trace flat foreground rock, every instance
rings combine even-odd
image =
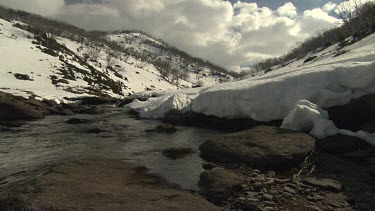
[[[0,193],[0,210],[220,210],[202,197],[168,184],[160,178],[155,176],[151,176],[145,173],[145,169],[137,165],[122,161],[97,158],[91,158],[60,165],[51,172],[40,177],[29,183],[20,185],[4,193]]]
[[[200,146],[201,156],[207,159],[226,163],[230,162],[237,163],[243,163],[262,170],[287,170],[300,163],[314,148],[315,144],[315,140],[311,137],[305,134],[279,128],[266,126],[261,126],[253,129],[225,135],[217,136],[211,138]]]

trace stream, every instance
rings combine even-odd
[[[122,109],[111,108],[106,110],[106,114],[94,115],[49,116],[41,120],[28,122],[20,128],[0,132],[0,192],[16,184],[32,179],[49,171],[53,167],[63,162],[88,157],[98,156],[103,158],[118,159],[132,162],[148,168],[150,172],[161,176],[173,183],[177,184],[186,189],[197,190],[197,183],[201,172],[203,172],[202,165],[203,161],[199,156],[198,148],[208,136],[221,133],[215,130],[189,127],[177,127],[178,131],[172,134],[144,132],[148,129],[152,129],[161,124],[160,121],[139,119]],[[172,160],[163,156],[161,152],[166,148],[185,147],[194,149],[195,153],[182,159]],[[75,125],[67,124],[66,121],[71,118],[80,118],[93,121],[92,124]],[[97,134],[88,134],[87,131],[93,128],[99,128],[107,132]]]

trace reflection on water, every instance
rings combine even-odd
[[[156,127],[160,122],[153,120],[138,120],[123,111],[114,109],[105,114],[99,115],[77,115],[69,117],[50,116],[42,120],[31,122],[20,128],[5,132],[0,132],[0,190],[3,190],[13,184],[24,181],[47,172],[50,168],[64,161],[78,158],[94,156],[117,159],[128,160],[146,167],[153,173],[160,175],[172,182],[176,183],[187,189],[197,189],[196,184],[202,171],[201,165],[203,161],[199,157],[198,148],[207,136],[218,132],[207,129],[183,127],[178,127],[178,132],[173,134],[146,133],[145,130]],[[166,158],[161,154],[161,150],[173,147],[186,147],[196,149],[196,153],[183,159],[173,160]],[[71,117],[89,119],[95,122],[87,125],[69,125],[64,122]],[[89,134],[85,131],[96,127],[107,131],[99,134]]]

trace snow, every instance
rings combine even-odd
[[[175,94],[177,95],[158,97],[160,98],[154,98],[150,100],[143,102],[135,99],[133,103],[129,104],[127,107],[132,110],[139,112],[140,116],[143,118],[164,118],[167,114],[176,113],[185,113],[191,111],[190,105],[192,97],[184,94]]]
[[[289,129],[299,131],[304,131],[309,132],[316,125],[316,121],[321,120],[328,120],[329,118],[328,112],[319,108],[318,107],[318,106],[306,100],[301,100],[296,103],[294,107],[289,114],[285,118],[282,124],[281,128]]]
[[[323,138],[340,132],[329,119],[327,112],[321,109],[339,105],[343,105],[358,97],[368,94],[375,93],[375,33],[354,44],[340,49],[337,44],[308,56],[318,56],[317,60],[304,64],[303,62],[306,58],[292,62],[287,66],[256,77],[247,77],[242,80],[229,82],[203,88],[184,90],[190,98],[192,112],[231,119],[240,118],[248,118],[264,122],[275,120],[285,119],[283,126],[290,129],[306,131],[318,138]],[[152,117],[154,111],[156,116],[161,117],[158,109],[169,98],[163,98],[163,96],[177,95],[179,91],[173,92],[154,92],[152,96],[159,96],[153,107],[148,107],[148,117]],[[362,133],[354,135],[363,137],[369,141],[374,135]],[[345,50],[349,52],[338,56],[334,55],[340,50]],[[137,93],[137,96],[145,96],[151,93]]]

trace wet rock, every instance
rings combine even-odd
[[[72,118],[66,121],[67,124],[89,124],[93,122],[91,121],[86,119]]]
[[[229,170],[217,169],[206,171],[200,175],[200,179],[198,185],[200,189],[200,193],[204,196],[210,201],[216,204],[220,204],[222,201],[235,192],[240,189],[242,184],[244,183],[246,178],[242,175]]]
[[[81,101],[81,105],[98,105],[109,104],[113,104],[117,103],[118,100],[114,98],[106,97],[82,97],[78,99],[76,99]]]
[[[87,129],[86,133],[93,134],[97,134],[102,133],[107,131],[99,128],[93,128],[88,130]]]
[[[262,170],[287,170],[297,165],[304,159],[306,155],[314,149],[315,141],[313,138],[308,135],[274,127],[265,126],[261,126],[253,129],[235,133],[212,137],[200,146],[201,156],[207,159],[222,162],[226,162],[243,163]]]
[[[330,153],[335,154],[337,154],[359,151],[364,149],[375,148],[369,144],[365,141],[357,137],[344,135],[338,134],[340,135],[331,136],[321,140],[317,140],[317,146],[322,149]]]
[[[80,113],[85,114],[101,114],[105,113],[105,112],[102,106],[92,106],[90,107],[81,109],[80,112]]]
[[[338,106],[327,109],[329,113],[330,118],[335,124],[338,128],[343,129],[347,129],[353,131],[357,131],[361,129],[365,123],[371,121],[375,120],[375,94],[370,94],[372,95],[367,95],[356,99],[345,105]]]
[[[202,197],[189,191],[183,190],[154,175],[147,174],[145,168],[137,165],[119,160],[113,160],[98,158],[92,158],[66,163],[58,166],[48,173],[38,177],[34,180],[0,193],[0,210],[90,210],[94,211],[111,210],[199,210],[216,211],[220,209]]]
[[[154,129],[148,130],[145,131],[147,132],[151,132],[166,133],[173,133],[177,132],[177,128],[174,126],[170,124],[162,124],[158,126]]]
[[[0,92],[0,121],[26,120],[27,119],[39,119],[44,117],[45,113],[47,110],[44,104],[44,106],[35,105],[31,103],[27,99],[2,92]]]
[[[162,151],[162,153],[164,156],[173,160],[185,158],[185,157],[194,153],[194,150],[191,148],[170,148]]]
[[[316,178],[306,178],[302,180],[303,183],[313,186],[318,187],[325,190],[334,192],[338,192],[342,191],[342,186],[341,182],[334,180],[330,179]]]
[[[21,122],[13,121],[0,121],[0,126],[6,127],[8,128],[12,128],[21,127],[22,125],[22,123]]]
[[[214,165],[211,163],[204,163],[202,166],[202,168],[206,170],[210,170],[214,168]]]

